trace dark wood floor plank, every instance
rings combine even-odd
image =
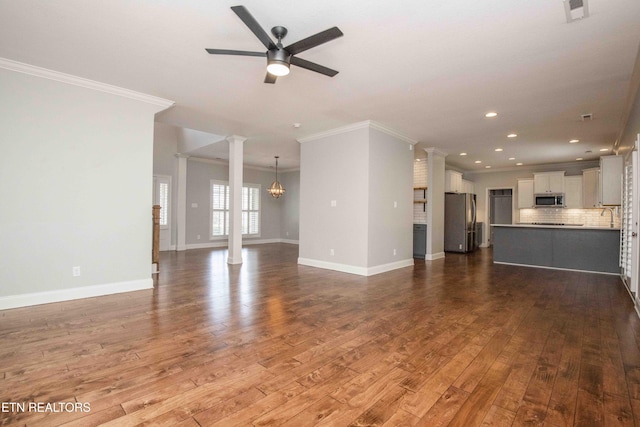
[[[297,245],[267,244],[243,248],[243,265],[228,265],[224,248],[161,253],[161,273],[153,290],[0,311],[0,402],[88,402],[92,411],[53,414],[0,412],[0,425],[58,426],[114,425],[241,426],[253,425],[332,426],[367,425],[403,426],[544,425],[554,427],[573,425],[640,425],[640,321],[624,287],[616,276],[493,265],[490,249],[468,254],[448,254],[444,259],[431,262],[416,260],[414,266],[367,277],[297,265]]]

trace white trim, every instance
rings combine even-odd
[[[414,262],[413,258],[382,265],[366,268],[368,267],[360,267],[349,265],[329,262],[299,257],[298,260],[298,264],[319,268],[326,269],[363,276],[369,276],[382,273],[393,270],[406,267],[413,266]]]
[[[510,265],[517,266],[534,268],[538,268],[556,270],[567,271],[587,273],[610,275],[620,276],[620,273],[615,273],[595,271],[585,270],[572,269],[556,267],[536,265],[531,265],[505,262],[493,261],[494,264]]]
[[[98,285],[57,290],[0,297],[0,310],[31,306],[36,305],[80,299],[108,295],[149,289],[153,289],[153,278]]]
[[[365,121],[359,122],[318,133],[297,139],[298,143],[305,143],[328,137],[346,133],[362,129],[369,128],[377,130],[414,145],[419,142],[407,137],[379,123],[369,120]]]
[[[299,257],[297,262],[301,265],[309,266],[319,268],[326,269],[364,276],[366,276],[366,268],[348,265],[317,260]]]
[[[408,259],[402,260],[394,262],[367,268],[367,276],[375,275],[378,274],[406,267],[410,267],[414,265],[414,261],[413,257]]]
[[[284,239],[280,239],[280,243],[292,244],[297,245],[299,244],[299,240]]]
[[[104,92],[115,95],[151,104],[161,108],[160,112],[175,105],[175,101],[170,100],[119,87],[108,84],[87,79],[68,74],[31,65],[11,60],[4,58],[0,58],[0,67],[12,71],[69,84],[93,90]]]
[[[243,246],[252,245],[278,243],[298,244],[298,240],[291,240],[274,238],[268,239],[247,239],[243,238],[242,242]],[[225,240],[215,240],[208,243],[187,244],[185,248],[187,250],[194,249],[217,248],[224,248],[228,247],[228,240],[224,239]]]
[[[441,252],[437,253],[431,254],[426,254],[425,256],[425,260],[431,261],[445,258],[445,252]]]

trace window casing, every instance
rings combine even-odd
[[[211,193],[210,238],[215,239],[227,237],[229,233],[229,194],[230,190],[228,182],[223,181],[211,180]],[[243,236],[252,237],[256,237],[260,236],[260,200],[261,186],[258,184],[247,184],[242,185],[242,232]]]

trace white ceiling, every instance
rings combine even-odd
[[[619,131],[640,39],[640,2],[636,0],[589,0],[591,17],[567,25],[562,0],[513,1],[435,0],[296,0],[263,1],[246,0],[242,2],[268,33],[275,24],[289,28],[284,46],[336,25],[345,36],[302,53],[298,56],[340,71],[334,79],[296,67],[274,85],[263,84],[266,62],[263,58],[209,55],[204,48],[262,51],[264,47],[229,7],[239,3],[222,0],[58,0],[0,0],[0,57],[83,77],[176,101],[176,105],[158,116],[156,121],[213,134],[245,136],[245,163],[263,166],[273,165],[273,155],[280,155],[280,166],[290,169],[299,165],[299,137],[370,119],[420,142],[419,147],[435,147],[449,154],[446,162],[466,170],[509,167],[520,161],[526,165],[594,159],[600,155],[599,148],[612,148]],[[224,158],[226,149],[224,145],[198,149],[198,155]],[[581,122],[581,114],[593,113],[593,121]],[[497,119],[484,118],[487,111],[498,111]],[[505,136],[513,131],[520,136],[511,140]]]

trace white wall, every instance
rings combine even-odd
[[[413,151],[409,150],[410,143],[367,122],[363,122],[321,135],[301,140],[300,215],[300,240],[299,263],[364,275],[368,275],[413,264],[412,251],[412,213]]]
[[[227,164],[199,159],[189,158],[187,162],[187,202],[186,225],[186,245],[204,245],[215,242],[226,245],[227,238],[209,241],[210,228],[210,180],[229,181],[229,168]],[[249,243],[253,240],[281,239],[281,211],[286,199],[295,197],[288,192],[279,199],[274,199],[266,191],[275,178],[275,172],[259,170],[254,168],[245,167],[243,171],[243,183],[261,184],[261,221],[260,225],[261,231],[260,236],[255,238],[243,238],[243,242]],[[193,207],[194,203],[198,207]]]
[[[281,208],[281,238],[288,241],[297,242],[299,239],[300,183],[300,170],[285,172],[281,174],[281,182],[286,191],[285,195],[281,197],[282,203]]]
[[[369,185],[367,190],[369,195],[368,206],[369,223],[368,228],[368,257],[367,266],[375,266],[387,264],[413,258],[413,146],[407,142],[401,140],[375,129],[370,129],[369,152]]]
[[[365,127],[345,133],[341,133],[317,140],[301,143],[300,193],[300,238],[299,257],[336,264],[366,268],[367,264],[367,238],[368,222],[366,213],[368,204],[368,149],[369,131]],[[336,207],[331,207],[331,200],[336,201]],[[330,249],[334,249],[334,256],[330,255]]]
[[[0,69],[0,195],[0,308],[4,308],[151,287],[151,230],[153,133],[154,113],[162,109],[149,103],[38,77]],[[72,277],[73,266],[81,267],[81,277]]]

